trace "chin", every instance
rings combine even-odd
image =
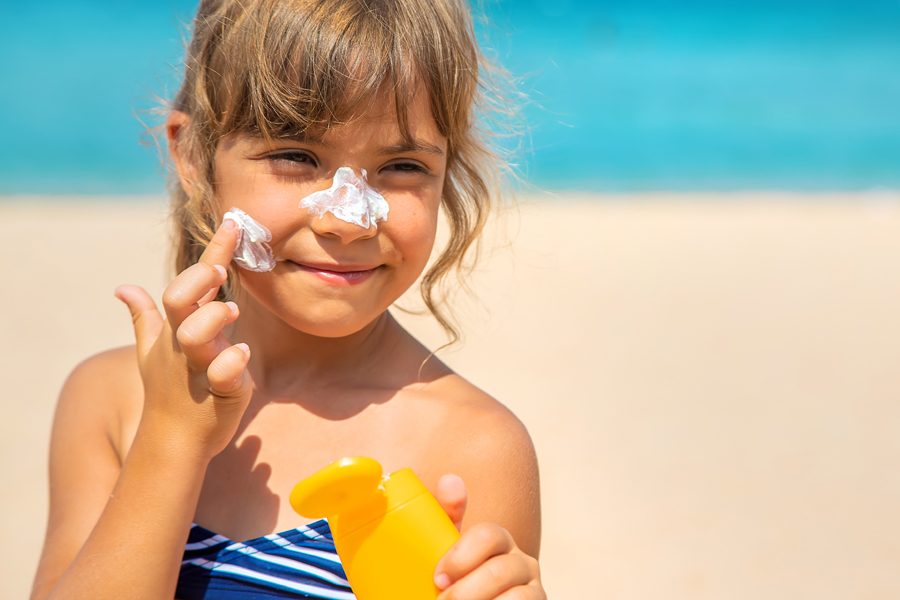
[[[299,331],[315,337],[324,338],[336,339],[348,337],[358,333],[367,327],[371,322],[354,327],[345,325],[334,325],[326,323],[305,324],[300,327],[296,327]]]
[[[369,327],[385,314],[386,309],[374,314],[369,313],[368,318],[362,316],[361,311],[355,311],[345,315],[337,314],[322,315],[318,316],[306,314],[302,315],[293,315],[293,318],[285,319],[286,323],[296,330],[312,336],[324,338],[339,338],[348,337],[358,333]]]
[[[290,328],[308,335],[324,338],[341,338],[351,336],[369,327],[386,313],[393,299],[393,294],[386,290],[378,290],[378,294],[362,294],[340,289],[331,298],[319,291],[312,291],[292,286],[279,289],[257,287],[252,277],[248,277],[246,284],[242,288],[248,299],[257,305],[259,310],[277,318]]]

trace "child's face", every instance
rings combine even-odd
[[[240,272],[241,285],[253,300],[298,330],[315,335],[334,337],[354,333],[375,319],[414,283],[426,264],[433,246],[446,167],[447,141],[438,131],[425,94],[420,92],[410,109],[409,126],[417,147],[405,148],[394,113],[382,102],[360,120],[334,127],[320,140],[280,140],[271,145],[251,136],[234,136],[219,143],[214,162],[216,195],[223,213],[234,206],[241,209],[272,231],[271,247],[278,264],[269,273]],[[318,218],[300,206],[300,200],[315,191],[329,188],[335,171],[345,165],[358,173],[365,168],[369,185],[385,197],[390,206],[389,219],[367,229],[341,220],[328,213]]]

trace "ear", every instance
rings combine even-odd
[[[184,151],[183,136],[190,122],[190,117],[182,111],[173,110],[168,115],[165,126],[167,143],[170,156],[179,178],[182,187],[189,195],[192,187],[192,182],[196,180],[196,172]]]

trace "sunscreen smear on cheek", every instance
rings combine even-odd
[[[268,244],[272,237],[270,231],[243,211],[237,208],[232,208],[223,216],[223,221],[230,220],[237,224],[240,236],[233,258],[234,262],[244,269],[256,272],[267,272],[273,270],[276,264],[271,248]]]
[[[312,193],[301,200],[300,207],[308,210],[314,215],[320,217],[329,212],[339,219],[366,229],[372,225],[376,227],[378,222],[388,220],[389,206],[387,200],[379,193],[368,185],[365,170],[361,169],[361,176],[357,176],[351,167],[341,167],[336,170],[330,189]]]

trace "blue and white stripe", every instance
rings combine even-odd
[[[302,527],[242,542],[236,542],[197,525],[192,527],[185,549],[176,595],[181,600],[219,599],[226,600],[233,599],[308,598],[342,600],[355,600],[336,552],[330,530],[324,519]]]

